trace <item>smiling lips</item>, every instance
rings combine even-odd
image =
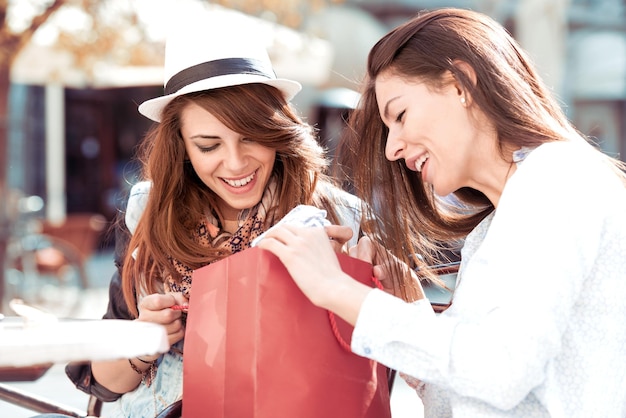
[[[426,153],[421,156],[415,161],[415,169],[417,172],[421,172],[423,166],[426,161],[429,157],[429,153]]]
[[[256,171],[246,177],[240,179],[234,180],[223,178],[221,178],[225,183],[232,187],[236,187],[237,188],[245,186],[253,180],[256,174]]]

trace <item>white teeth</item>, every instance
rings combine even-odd
[[[419,172],[421,172],[422,168],[422,167],[425,162],[429,157],[429,154],[427,153],[423,155],[420,158],[415,161],[415,169]]]
[[[255,173],[253,173],[247,177],[241,179],[235,180],[223,179],[224,182],[233,187],[240,187],[244,186],[250,182],[254,177]]]

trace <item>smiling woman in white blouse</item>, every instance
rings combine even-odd
[[[385,209],[369,217],[379,221],[362,226],[368,234],[351,253],[374,263],[374,272],[396,295],[362,286],[341,272],[322,229],[284,227],[273,232],[259,245],[279,256],[305,294],[317,305],[332,311],[355,325],[351,350],[400,371],[416,388],[423,401],[426,417],[626,417],[626,325],[626,178],[623,164],[603,154],[571,125],[519,46],[498,23],[479,13],[454,9],[442,9],[422,14],[384,36],[371,50],[362,99],[351,120],[354,179],[357,192],[373,209],[385,201]],[[403,275],[399,262],[390,270],[388,254],[424,269],[443,242],[465,238],[461,264],[451,306],[437,316],[410,275]],[[438,197],[451,195],[462,205],[451,207]],[[420,253],[422,258],[410,260],[408,254]],[[403,290],[411,286],[418,289],[411,294]]]

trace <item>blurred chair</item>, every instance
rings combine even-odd
[[[40,232],[50,241],[50,246],[45,246],[37,250],[36,259],[37,268],[40,273],[62,277],[63,268],[76,267],[80,270],[81,284],[84,289],[89,287],[88,277],[86,273],[86,262],[93,255],[97,248],[101,234],[107,226],[107,220],[103,215],[94,213],[77,213],[68,215],[62,224],[43,221]]]

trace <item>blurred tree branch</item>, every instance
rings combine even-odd
[[[242,12],[269,20],[298,30],[304,22],[304,17],[317,12],[330,5],[345,3],[345,0],[215,0],[210,2],[226,7],[242,11]]]
[[[8,155],[7,142],[8,134],[7,130],[8,124],[8,95],[10,84],[10,73],[11,67],[16,57],[21,50],[32,38],[37,29],[55,12],[64,4],[66,0],[55,0],[38,15],[33,18],[29,26],[19,33],[12,33],[7,20],[9,4],[8,0],[0,0],[0,313],[3,309],[4,290],[5,282],[4,278],[6,249],[10,229],[10,222],[7,211],[8,189],[6,184]]]
[[[10,233],[11,220],[10,220],[7,206],[9,191],[7,186],[8,142],[8,113],[9,105],[8,101],[10,85],[11,68],[21,50],[31,41],[35,33],[52,15],[69,2],[69,0],[51,0],[48,5],[38,4],[40,12],[33,16],[29,24],[23,30],[14,32],[8,23],[10,4],[8,0],[0,0],[0,312],[3,312],[3,305],[5,281],[4,271],[7,243]]]
[[[21,50],[32,38],[34,34],[41,25],[47,21],[50,16],[66,3],[66,0],[55,0],[40,14],[34,17],[28,27],[19,33],[12,32],[7,21],[8,7],[8,0],[0,0],[0,74],[5,74],[4,68],[8,68],[9,70],[15,58]],[[0,84],[4,81],[0,79]]]

